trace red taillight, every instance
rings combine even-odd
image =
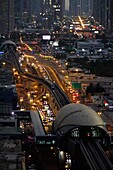
[[[108,102],[106,101],[104,101],[104,105],[107,106],[108,106]]]
[[[79,97],[79,93],[76,93],[76,97]]]

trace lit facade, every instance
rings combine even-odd
[[[62,1],[60,0],[52,0],[52,6],[54,13],[54,18],[57,20],[61,19],[63,17],[62,10],[62,6],[64,5],[65,7],[65,4],[61,4],[65,1],[60,2]]]
[[[34,21],[40,22],[40,13],[42,10],[42,1],[40,0],[14,0],[14,5],[15,9],[14,7],[15,19],[15,27],[21,26],[25,26],[27,22],[28,23],[32,23]]]

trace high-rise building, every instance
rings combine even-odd
[[[69,16],[77,16],[78,12],[77,5],[78,7],[77,0],[70,0],[69,3]]]
[[[78,16],[76,15],[84,16],[82,15],[89,16],[92,12],[92,4],[93,0],[69,0],[69,10],[68,15],[71,16]]]
[[[15,28],[17,28],[17,27],[22,25],[23,21],[23,0],[19,0],[18,2],[18,0],[14,0],[14,8],[15,22]]]
[[[62,18],[66,15],[65,8],[65,0],[62,0],[61,4],[62,12]]]
[[[30,22],[32,19],[32,0],[23,0],[23,14],[24,22]]]
[[[95,18],[97,22],[100,22],[98,23],[105,27],[107,31],[113,31],[113,16],[112,18],[113,14],[113,1],[111,0],[103,0],[105,1],[101,0],[94,0],[93,5],[93,15]]]
[[[91,0],[82,0],[81,3],[82,8],[81,6],[82,14],[83,15],[84,15],[88,16],[91,12]]]
[[[62,6],[66,4],[63,4],[64,1],[58,0],[52,0],[52,6],[54,13],[54,18],[57,20],[62,19],[63,16],[62,11]]]
[[[14,29],[14,0],[1,0],[0,3],[0,26],[1,24],[0,29],[0,34],[3,33],[9,33],[10,31]]]
[[[92,4],[93,0],[77,0],[78,2],[78,8],[80,8],[79,11],[79,15],[84,16],[82,15],[86,16],[89,16],[92,12]]]
[[[41,2],[43,1],[39,0],[14,0],[14,4],[15,8],[14,7],[15,19],[15,26],[23,26],[27,24],[25,23],[31,23],[29,22],[33,23],[31,22],[36,21],[40,22],[40,13],[42,9],[42,4]]]
[[[110,3],[110,32],[113,32],[113,0],[111,0]]]
[[[51,28],[52,18],[53,18],[52,7],[52,0],[42,0],[40,7],[39,11],[40,10],[39,16],[40,14],[40,21],[42,25],[42,27],[47,29],[50,28]]]
[[[37,22],[40,23],[41,23],[41,22],[42,16],[41,18],[42,14],[43,10],[42,12],[43,6],[43,0],[37,0]]]

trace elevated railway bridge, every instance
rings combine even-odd
[[[20,73],[30,78],[35,79],[46,85],[53,94],[56,100],[59,105],[60,109],[54,120],[52,127],[52,132],[48,134],[44,131],[44,126],[38,111],[29,111],[29,121],[32,122],[33,128],[32,139],[29,133],[26,137],[28,143],[26,150],[26,163],[28,163],[28,159],[30,154],[35,154],[35,156],[38,160],[39,155],[44,151],[45,155],[42,155],[47,158],[48,150],[52,152],[55,151],[57,158],[59,157],[59,169],[65,169],[65,166],[72,170],[76,169],[78,170],[82,169],[93,170],[108,170],[112,170],[113,166],[106,154],[108,150],[109,151],[111,143],[110,142],[110,137],[107,131],[105,124],[98,114],[93,110],[87,106],[80,104],[71,103],[60,87],[56,84],[53,91],[51,88],[51,81],[47,81],[37,77],[26,74],[22,71],[17,58],[14,50],[16,45],[12,44],[13,48],[11,48],[11,43],[8,48],[10,54],[13,58],[17,69]],[[21,111],[19,111],[21,118],[19,117],[17,111],[15,111],[16,117],[19,120],[25,119]],[[68,158],[70,159],[71,164],[66,162]],[[56,168],[58,160],[54,162]],[[1,47],[7,47],[7,43]],[[47,166],[47,160],[45,160],[46,164]],[[67,155],[71,157],[67,158]],[[50,148],[53,147],[53,150]],[[33,143],[31,142],[33,139]],[[49,165],[50,167],[51,161]]]

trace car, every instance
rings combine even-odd
[[[105,103],[105,106],[107,110],[112,111],[113,111],[113,102],[108,102],[110,103]]]
[[[104,103],[103,101],[104,105],[104,106],[107,110],[112,111],[113,111],[113,97],[109,96],[105,97],[104,98]]]
[[[51,89],[54,90],[55,88],[54,82],[51,86]]]
[[[94,95],[93,97],[92,95],[92,99],[93,103],[95,103],[97,107],[103,107],[103,97],[102,96],[98,96]]]

